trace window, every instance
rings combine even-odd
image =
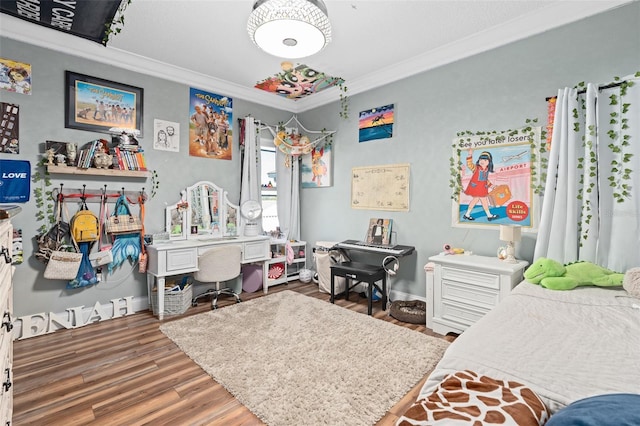
[[[263,210],[262,217],[262,224],[264,232],[276,231],[279,227],[279,223],[277,213],[277,200],[276,177],[276,151],[271,140],[270,142],[272,146],[261,146],[261,167],[262,171],[261,184],[261,198]]]

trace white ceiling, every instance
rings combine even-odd
[[[344,78],[350,96],[508,43],[626,4],[630,0],[546,0],[509,0],[430,1],[382,0],[325,0],[332,26],[333,40],[324,50],[314,56],[290,61],[296,64],[304,64],[330,76]],[[123,31],[113,36],[107,47],[14,18],[0,13],[0,34],[9,37],[191,85],[195,87],[232,97],[236,97],[294,112],[300,112],[337,100],[338,88],[332,88],[295,101],[255,88],[255,84],[280,72],[282,59],[264,53],[250,41],[246,31],[246,23],[254,0],[133,0],[124,13],[125,21]]]

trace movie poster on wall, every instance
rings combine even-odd
[[[191,156],[228,160],[232,160],[232,143],[233,139],[232,122],[232,99],[227,97],[192,88],[190,88],[189,131],[189,152]]]
[[[528,127],[515,131],[500,133],[457,137],[453,142],[453,160],[457,166],[457,176],[453,176],[451,185],[454,189],[452,212],[452,225],[459,227],[488,227],[502,225],[519,225],[526,231],[535,231],[537,226],[536,222],[538,198],[533,192],[533,170],[540,167],[533,152],[534,146],[539,146],[541,134],[541,127]]]

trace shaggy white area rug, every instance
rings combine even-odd
[[[251,411],[266,423],[273,426],[308,425],[372,425],[402,398],[438,362],[449,343],[443,340],[288,290],[163,324],[160,329],[189,356]]]

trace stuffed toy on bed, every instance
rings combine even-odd
[[[554,260],[546,258],[539,258],[524,272],[524,277],[529,283],[538,284],[546,288],[554,290],[569,290],[581,286],[587,286],[592,285],[606,287],[621,286],[624,278],[624,274],[617,273],[589,262],[577,262],[564,265]]]

